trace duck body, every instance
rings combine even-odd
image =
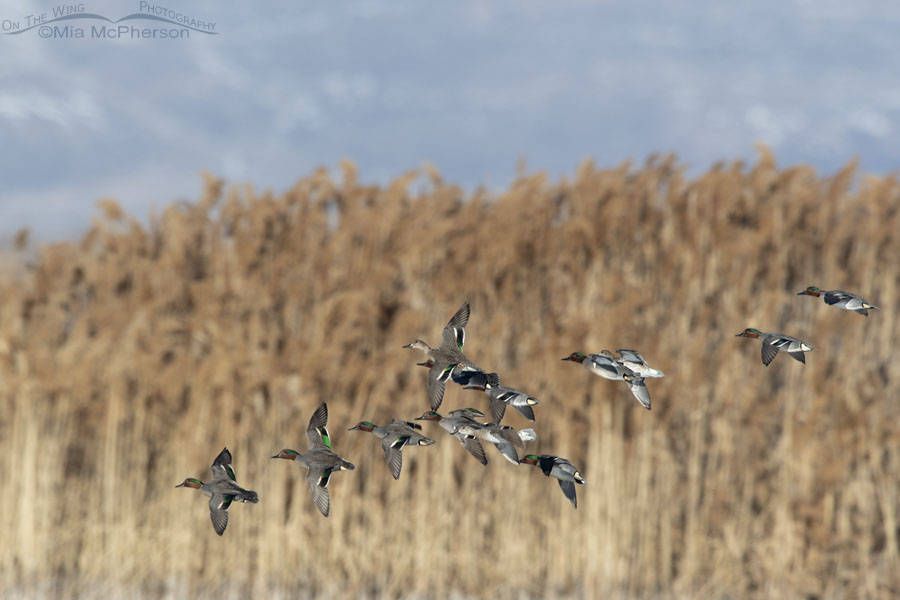
[[[833,306],[845,310],[850,310],[867,317],[869,308],[879,310],[879,307],[872,305],[858,295],[840,290],[834,290],[824,291],[814,286],[810,286],[805,290],[797,294],[800,295],[808,295],[816,297],[822,296],[825,304]]]
[[[770,364],[780,350],[785,350],[791,357],[800,362],[805,364],[805,352],[813,351],[813,348],[798,338],[779,333],[763,332],[753,328],[749,328],[736,335],[736,337],[746,337],[760,340],[762,344],[762,362],[766,367]]]

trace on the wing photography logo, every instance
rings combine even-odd
[[[18,35],[36,31],[39,37],[53,39],[189,39],[192,33],[200,33],[208,35],[217,35],[216,22],[198,18],[154,3],[141,0],[137,12],[115,19],[88,11],[85,4],[61,4],[52,8],[49,12],[32,13],[18,18],[1,18],[0,23],[0,32],[6,35]]]

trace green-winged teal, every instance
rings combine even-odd
[[[204,494],[210,497],[209,506],[211,522],[216,533],[221,536],[225,531],[228,521],[228,509],[233,501],[257,503],[259,499],[257,492],[242,488],[236,483],[236,479],[232,464],[232,456],[228,449],[224,448],[212,463],[211,470],[213,474],[213,479],[207,483],[195,478],[188,478],[175,487],[186,487],[198,489]]]
[[[580,352],[574,352],[561,360],[566,361],[571,361],[579,363],[589,371],[606,379],[626,381],[633,395],[644,408],[651,410],[651,402],[649,392],[644,381],[645,377],[662,377],[664,373],[650,367],[639,353],[633,350],[620,349],[618,358],[607,350],[603,350],[599,353],[586,355]]]
[[[784,334],[763,332],[753,328],[748,328],[736,335],[736,337],[759,338],[762,344],[762,361],[765,366],[768,366],[781,349],[784,349],[791,357],[800,362],[805,364],[805,357],[804,353],[814,349],[802,341],[798,339]]]
[[[328,415],[326,402],[322,402],[313,414],[308,424],[307,433],[309,448],[305,454],[301,454],[294,450],[286,449],[271,457],[292,460],[309,469],[307,481],[314,503],[325,517],[329,516],[330,502],[329,493],[327,488],[332,472],[343,470],[351,470],[355,468],[353,464],[343,459],[333,451],[331,439],[326,427]]]
[[[828,305],[836,306],[841,309],[854,311],[867,317],[869,309],[878,309],[879,307],[872,305],[857,295],[839,290],[824,291],[815,286],[811,286],[797,295],[808,295],[816,297],[823,296],[823,300]]]
[[[393,477],[399,479],[402,466],[402,449],[404,445],[423,446],[434,444],[434,440],[426,437],[416,430],[421,430],[421,426],[415,423],[394,419],[390,425],[379,426],[367,421],[363,421],[348,430],[358,430],[371,432],[381,440],[385,460]]]
[[[549,455],[542,455],[538,456],[532,454],[524,457],[521,461],[523,463],[540,466],[541,470],[546,476],[556,478],[564,494],[577,510],[577,502],[575,484],[585,485],[586,482],[579,472],[569,460],[555,456]]]
[[[435,411],[427,411],[415,420],[426,420],[436,422],[446,431],[458,439],[465,449],[485,466],[488,462],[483,448],[475,433],[484,426],[476,421],[476,417],[484,417],[483,413],[473,408],[451,411],[450,416],[444,417]]]
[[[465,330],[470,314],[470,304],[466,301],[453,316],[443,330],[442,341],[439,347],[433,348],[423,341],[417,339],[403,347],[420,350],[425,353],[432,363],[428,375],[426,390],[430,408],[435,411],[440,407],[443,397],[447,380],[449,380],[455,370],[461,371],[470,370],[480,371],[480,369],[465,356],[462,351],[465,339]]]

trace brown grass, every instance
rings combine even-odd
[[[888,597],[899,593],[900,362],[896,350],[900,301],[900,185],[892,178],[860,177],[852,166],[824,179],[805,166],[779,170],[765,148],[756,166],[728,165],[687,181],[672,158],[603,171],[584,163],[570,180],[552,184],[544,175],[521,177],[502,195],[466,194],[429,169],[425,187],[412,172],[383,188],[359,184],[352,165],[344,163],[341,182],[317,171],[278,196],[209,179],[206,195],[193,205],[173,204],[145,228],[109,201],[81,241],[44,246],[29,274],[0,281],[0,526],[0,584],[10,597],[193,597],[384,596],[780,598]],[[421,357],[400,347],[417,336],[436,343],[443,325],[465,297],[473,302],[466,353],[538,399],[535,450],[569,457],[587,476],[575,511],[555,484],[530,466],[513,467],[488,447],[491,464],[482,468],[436,426],[425,424],[438,445],[407,449],[402,479],[391,479],[374,436],[345,430],[358,421],[417,417],[426,407]],[[358,467],[331,480],[332,516],[324,520],[311,503],[301,468],[268,457],[285,446],[305,450],[305,423],[319,401],[328,400],[335,448]],[[667,377],[649,382],[655,410],[644,412],[622,384],[605,381],[559,359],[573,351],[636,346]],[[209,477],[208,465],[225,444],[233,451],[239,482],[261,494],[259,505],[234,505],[225,537],[214,536],[201,494],[172,487],[186,476]],[[797,335],[815,347],[804,367],[782,355],[765,369],[757,342],[733,337],[746,326]],[[795,294],[809,284],[857,291],[883,308],[866,319]],[[449,386],[443,408],[487,407],[482,394]],[[506,420],[520,428],[526,423],[512,410]]]

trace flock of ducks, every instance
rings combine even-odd
[[[430,409],[414,420],[434,422],[459,441],[465,449],[483,465],[489,463],[482,444],[493,444],[510,463],[538,465],[545,476],[555,478],[567,499],[577,509],[576,484],[585,485],[585,479],[569,460],[550,454],[528,454],[520,459],[516,448],[525,449],[525,443],[538,439],[533,429],[517,429],[500,423],[510,405],[526,419],[534,423],[534,406],[540,402],[527,393],[501,385],[498,373],[484,371],[465,356],[463,350],[470,311],[470,304],[466,301],[444,327],[441,344],[435,348],[418,339],[403,347],[422,351],[427,359],[417,365],[428,368],[426,394]],[[354,469],[354,465],[335,454],[327,427],[328,409],[323,401],[311,416],[307,429],[308,451],[302,454],[293,449],[284,449],[271,457],[294,461],[308,469],[307,482],[314,504],[326,518],[330,513],[330,498],[327,485],[333,472]],[[593,354],[574,352],[561,360],[580,363],[587,370],[606,379],[624,381],[640,404],[649,411],[652,402],[644,379],[664,377],[664,373],[651,367],[638,351],[619,348],[616,355],[606,350]],[[233,502],[258,503],[258,494],[237,485],[230,452],[225,447],[211,465],[213,479],[206,483],[190,477],[177,486],[197,489],[209,497],[210,518],[215,532],[221,537],[228,523],[228,509]],[[380,439],[385,460],[393,479],[399,479],[402,467],[402,451],[405,446],[429,446],[436,442],[423,434],[420,424],[395,418],[390,424],[379,426],[364,420],[348,430],[369,431]],[[808,344],[791,336],[748,328],[736,336],[761,339],[762,345],[762,363],[768,366],[781,349],[800,362],[805,363],[804,353],[813,349]],[[488,398],[491,421],[484,422],[485,413],[471,407],[450,411],[446,417],[438,413],[448,380],[465,388],[483,391]],[[798,295],[823,296],[826,304],[868,316],[868,310],[877,308],[856,295],[838,290],[824,291],[812,285]]]
[[[801,340],[785,334],[768,332],[762,332],[754,328],[748,328],[735,336],[760,339],[762,346],[761,354],[763,365],[768,366],[782,348],[794,359],[805,364],[805,352],[810,352],[813,348]],[[854,311],[867,317],[869,309],[879,309],[857,295],[839,290],[824,291],[814,286],[810,286],[797,294],[817,297],[822,296],[825,303],[841,309]]]

